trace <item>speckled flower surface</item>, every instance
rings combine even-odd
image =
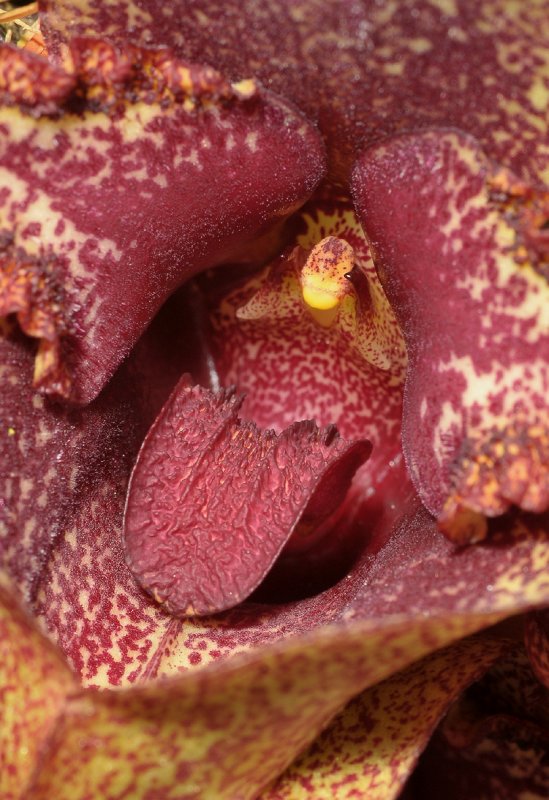
[[[9,800],[199,800],[246,800],[539,798],[546,796],[549,712],[548,193],[547,103],[549,99],[548,22],[543,0],[418,0],[245,3],[135,0],[40,0],[48,58],[13,47],[0,47],[0,793]]]

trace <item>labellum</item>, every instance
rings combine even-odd
[[[48,59],[7,46],[0,49],[0,596],[1,796],[8,798],[342,798],[513,797],[548,794],[547,747],[549,507],[549,301],[547,255],[547,18],[543,3],[465,0],[256,2],[43,0],[39,3]]]
[[[314,536],[314,529],[342,502],[354,472],[369,454],[370,446],[365,440],[350,445],[339,440],[335,427],[320,430],[308,422],[296,423],[278,436],[272,432],[261,433],[253,424],[243,423],[238,416],[240,401],[229,392],[209,393],[197,387],[188,387],[186,379],[176,389],[144,442],[130,485],[125,517],[125,543],[129,566],[141,582],[170,613],[190,615],[214,613],[237,604],[253,592],[280,551],[293,534],[299,539]]]

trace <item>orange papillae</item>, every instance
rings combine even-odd
[[[47,56],[47,48],[45,42],[41,33],[37,31],[37,32],[33,34],[31,38],[25,41],[26,42],[22,45],[22,49],[35,53],[40,56]]]
[[[188,112],[197,108],[237,100],[248,100],[257,93],[257,87],[253,79],[232,85],[221,73],[211,67],[183,62],[174,59],[172,52],[166,49],[151,50],[128,46],[122,49],[113,47],[110,43],[90,39],[80,42],[78,49],[73,48],[66,54],[64,66],[68,73],[78,73],[87,102],[106,110],[129,100],[135,100],[136,95],[146,102],[166,101],[182,103]]]
[[[57,112],[73,91],[76,83],[76,76],[29,52],[25,49],[7,46],[0,48],[0,102],[7,106],[19,105],[24,109],[30,108],[48,114]]]
[[[440,527],[451,540],[459,545],[483,540],[488,532],[486,509],[491,509],[491,516],[503,513],[511,502],[530,512],[543,512],[549,500],[549,485],[546,477],[549,464],[549,426],[541,424],[525,424],[512,424],[503,432],[496,429],[491,437],[477,451],[478,443],[471,441],[464,444],[464,454],[456,466],[457,480],[452,494],[448,497],[438,521]]]
[[[196,108],[249,100],[257,94],[257,84],[251,79],[232,84],[218,71],[208,66],[178,61],[168,49],[150,50],[127,45],[123,48],[115,48],[108,42],[85,38],[65,52],[62,66],[55,66],[46,60],[17,48],[7,47],[0,49],[0,95],[5,105],[19,105],[46,113],[58,114],[64,105],[76,96],[83,97],[91,107],[105,111],[141,100],[150,103],[161,102],[182,103],[188,112]]]
[[[39,339],[38,350],[35,363],[34,385],[38,389],[48,386],[48,392],[63,398],[69,398],[72,384],[72,378],[63,353],[63,338],[69,330],[69,324],[64,303],[64,293],[56,281],[53,261],[45,257],[32,257],[15,250],[8,244],[2,256],[0,253],[0,317],[15,314],[22,331],[29,336]]]
[[[501,168],[490,177],[488,183],[490,199],[499,210],[506,221],[515,230],[515,240],[513,244],[513,253],[517,263],[531,266],[549,281],[549,230],[547,226],[549,221],[549,191],[539,190],[520,180],[507,169]]]

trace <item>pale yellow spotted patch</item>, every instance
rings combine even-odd
[[[406,352],[399,326],[379,281],[362,229],[349,203],[342,200],[335,214],[324,210],[321,205],[313,212],[303,213],[304,231],[297,236],[297,247],[280,275],[273,281],[269,269],[256,281],[257,289],[249,301],[237,311],[237,318],[244,320],[271,318],[280,320],[293,316],[295,308],[303,308],[320,326],[336,330],[348,339],[352,347],[369,363],[383,370],[390,370],[395,376],[395,380],[403,380],[406,362]],[[351,277],[354,268],[363,283],[355,290]],[[333,248],[338,250],[334,259]]]
[[[299,758],[273,786],[261,795],[261,800],[337,800],[350,800],[359,794],[371,800],[392,800],[399,796],[438,720],[459,691],[481,675],[509,646],[504,639],[472,637],[422,660],[376,686],[367,690],[344,709],[304,755]]]

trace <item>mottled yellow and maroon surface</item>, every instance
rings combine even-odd
[[[277,0],[269,3],[202,0],[41,0],[42,23],[52,61],[4,47],[0,52],[0,601],[0,796],[12,800],[346,799],[448,800],[542,798],[548,795],[549,666],[548,245],[547,231],[549,18],[544,0],[387,0]],[[208,532],[200,541],[196,598],[217,576],[230,603],[234,565],[260,575],[273,528],[283,551],[251,596],[218,614],[186,619],[149,583],[145,593],[128,568],[128,526],[133,503],[144,509],[141,575],[151,568],[156,549],[168,572],[186,553],[158,547],[163,534]],[[307,418],[321,427],[336,423],[346,443],[371,439],[374,452],[335,511],[314,486],[338,487],[339,461],[315,456],[331,447]],[[240,415],[217,427],[212,398],[233,397],[229,383],[247,394]],[[128,484],[143,440],[154,423],[134,474],[123,536]],[[275,435],[297,421],[304,439]]]

